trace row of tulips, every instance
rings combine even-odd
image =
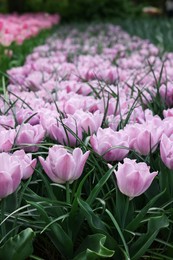
[[[24,190],[27,202],[32,197],[31,206],[36,208],[45,221],[46,228],[56,225],[56,221],[64,220],[52,230],[53,236],[48,233],[59,254],[70,259],[84,259],[88,253],[86,246],[101,258],[112,257],[114,254],[115,259],[131,259],[139,259],[147,250],[158,234],[160,229],[168,226],[168,217],[163,214],[164,208],[171,204],[171,197],[172,191],[168,187],[171,176],[163,175],[173,169],[173,130],[172,53],[161,54],[158,48],[148,41],[129,35],[116,26],[108,24],[89,26],[84,32],[67,26],[48,39],[45,45],[37,47],[26,59],[24,66],[10,69],[8,73],[10,82],[4,94],[0,100],[0,161],[2,160],[2,178],[0,184],[1,190],[0,197],[4,198],[15,191],[20,193],[21,186],[26,185]],[[98,246],[102,246],[102,236],[106,236],[108,248],[104,255],[90,244],[97,237]],[[156,213],[152,212],[152,204],[166,191],[166,196],[162,201],[167,204],[162,209],[158,210],[159,205],[154,205],[157,209]],[[55,198],[59,200],[59,208],[65,202],[61,195],[66,190],[66,204],[55,213],[45,210],[52,205],[56,208]],[[88,223],[87,240],[83,242],[79,229],[84,221],[84,233],[86,229],[85,219]],[[42,187],[48,189],[48,194],[40,190],[39,181],[37,186],[38,176],[42,176]],[[74,229],[77,214],[79,217],[79,228]],[[153,228],[144,235],[146,224]],[[50,196],[51,203],[44,200],[44,196]],[[78,248],[80,238],[85,245]],[[140,203],[134,198],[143,195]],[[25,184],[20,180],[29,178],[29,181]],[[115,228],[111,228],[110,220],[114,222]],[[61,245],[55,244],[54,235]],[[172,213],[168,211],[167,215],[172,219]],[[48,203],[46,207],[40,208],[44,203]],[[62,238],[58,237],[58,232],[62,233]],[[116,232],[116,240],[112,237]],[[53,188],[58,188],[58,194]],[[149,215],[151,211],[151,217],[151,225]],[[67,236],[70,242],[66,243]],[[73,253],[76,247],[78,251]],[[122,239],[123,249],[120,241]],[[110,218],[108,222],[107,214]]]
[[[53,25],[58,23],[60,19],[59,15],[52,15],[45,13],[31,14],[27,13],[29,14],[19,15],[15,14],[11,15],[5,15],[1,14],[0,17],[0,44],[4,46],[10,46],[12,42],[16,42],[18,44],[22,44],[24,40],[36,35],[41,31],[39,30],[51,28]]]

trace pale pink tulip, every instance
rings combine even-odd
[[[19,150],[13,153],[13,158],[17,160],[20,166],[21,171],[22,175],[22,179],[26,179],[30,177],[33,173],[36,166],[37,160],[35,159],[32,160],[32,154],[30,153],[27,154],[23,151],[25,150]]]
[[[56,145],[49,149],[49,153],[45,161],[42,157],[39,157],[40,162],[44,170],[49,177],[53,182],[59,183],[72,182],[80,177],[83,171],[84,167],[85,164],[90,152],[88,150],[87,152],[83,154],[81,149],[79,148],[75,148],[71,154],[67,149],[66,149],[59,145]]]
[[[123,164],[119,163],[118,164],[118,168],[116,172],[115,170],[115,174],[117,179],[117,184],[120,191],[131,199],[140,195],[146,191],[148,189],[152,182],[154,178],[158,173],[159,172],[154,172],[150,173],[150,167],[145,163],[137,163],[136,160],[132,160],[127,158],[125,158]]]
[[[164,134],[163,134],[161,139],[160,146],[160,155],[163,162],[169,169],[173,169],[173,135],[172,135],[169,137],[168,137]]]
[[[35,125],[33,126],[28,123],[17,127],[16,130],[17,130],[16,145],[19,146],[27,152],[35,152],[39,149],[39,145],[43,140],[45,135],[45,131],[41,125]]]
[[[93,150],[103,157],[106,161],[120,161],[126,157],[129,151],[128,148],[129,147],[128,140],[128,136],[122,131],[116,132],[111,129],[112,128],[107,128],[105,129],[99,128],[96,135],[91,136],[90,141]]]
[[[16,131],[12,129],[8,129],[10,130],[4,130],[0,131],[0,152],[9,152],[11,149],[14,143],[14,142],[16,135]]]
[[[20,165],[10,154],[6,153],[0,153],[0,194],[0,199],[5,197],[15,192],[19,185],[21,181],[22,175],[20,167]]]

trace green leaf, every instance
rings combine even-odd
[[[144,254],[155,239],[160,230],[160,229],[165,228],[169,226],[169,222],[167,217],[164,215],[159,215],[161,216],[151,217],[148,221],[148,225],[147,232],[146,234],[142,234],[138,240],[134,242],[131,248],[131,250],[132,260],[136,260],[140,259],[140,257],[144,255]]]
[[[63,228],[61,224],[59,224],[53,220],[48,215],[43,206],[37,203],[33,202],[27,202],[31,205],[36,208],[39,213],[41,218],[46,224],[46,226],[48,225],[50,230],[48,233],[48,235],[51,240],[54,244],[55,246],[58,250],[63,256],[68,256],[66,257],[71,258],[72,253],[73,249],[73,244],[71,239],[68,235]],[[59,217],[60,219],[60,216]]]
[[[87,201],[87,203],[91,205],[91,204],[96,198],[103,186],[107,181],[112,174],[112,173],[115,168],[115,166],[113,167],[106,172],[105,175],[104,175],[93,189],[90,194],[90,195],[86,201]]]
[[[105,258],[110,258],[114,255],[115,251],[111,250],[104,246],[104,245],[106,241],[106,236],[102,234],[98,233],[97,234],[91,235],[90,235],[84,240],[79,249],[78,252],[81,252],[72,260],[79,260],[77,259],[88,260],[94,260],[102,258],[107,259]]]
[[[122,241],[125,251],[126,259],[130,259],[128,246],[124,237],[121,229],[119,225],[118,224],[118,223],[110,211],[106,209],[106,212],[109,216],[111,220],[114,225],[114,226],[116,229]]]
[[[31,228],[27,228],[18,234],[13,237],[10,238],[0,249],[0,259],[17,260],[24,260],[32,254],[33,250],[33,246],[32,246],[34,235],[35,235],[33,230]]]
[[[139,213],[127,226],[126,229],[130,231],[135,231],[139,226],[140,224],[141,226],[141,222],[144,218],[148,211],[152,206],[153,205],[154,205],[157,200],[164,194],[165,190],[159,194],[153,198],[153,199],[148,202],[148,203]]]
[[[78,199],[78,202],[80,207],[82,211],[82,212],[86,218],[91,228],[98,231],[99,230],[103,231],[104,232],[108,231],[107,230],[106,227],[104,223],[99,216],[95,214],[90,206],[84,201],[80,199]]]

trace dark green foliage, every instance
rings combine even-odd
[[[67,21],[79,20],[100,19],[112,17],[120,17],[133,16],[139,14],[141,9],[141,4],[136,4],[131,0],[25,0],[19,8],[17,4],[15,4],[21,0],[16,1],[8,0],[9,4],[8,3],[9,11],[17,11],[22,12],[20,11],[27,12],[38,12],[42,11],[43,12],[56,13],[56,12],[60,13],[63,19]]]

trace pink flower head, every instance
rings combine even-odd
[[[146,191],[148,189],[152,182],[154,178],[158,173],[159,172],[156,172],[150,173],[150,167],[145,163],[137,163],[136,160],[132,160],[127,158],[125,158],[123,164],[119,163],[118,164],[118,169],[115,173],[117,180],[117,184],[120,191],[131,199],[140,195]]]
[[[31,125],[35,125],[39,123],[39,117],[37,113],[36,115],[36,112],[29,109],[30,108],[25,109],[21,108],[16,112],[16,117],[18,124],[23,124],[21,123],[27,122],[31,124]]]
[[[150,153],[155,151],[157,147],[161,137],[163,131],[163,127],[161,126],[154,126],[154,124],[139,124],[138,123],[131,125],[127,125],[124,130],[128,136],[129,140],[129,145],[131,149],[133,149],[142,155],[146,155]]]
[[[67,149],[63,148],[63,146],[59,145],[55,145],[49,149],[49,153],[45,161],[42,157],[39,157],[40,162],[44,170],[49,177],[53,182],[59,183],[63,183],[68,182],[66,181],[72,182],[80,177],[83,171],[84,167],[85,164],[90,152],[88,150],[87,152],[83,154],[81,149],[79,148],[75,148],[72,153],[73,154],[69,153]]]
[[[99,113],[99,111],[97,111],[94,113],[93,114],[89,112],[85,112],[81,110],[77,110],[73,116],[76,120],[80,122],[81,128],[87,133],[94,134],[92,133],[97,132],[98,128],[101,126],[103,118],[103,114]]]
[[[122,131],[116,132],[111,129],[112,128],[107,128],[105,129],[99,128],[97,134],[92,136],[91,135],[90,142],[93,149],[93,150],[103,157],[106,161],[120,161],[126,157],[129,151],[128,148],[128,136]]]
[[[159,92],[162,98],[169,107],[173,105],[173,84],[170,82],[168,82],[167,85],[162,84],[159,89]]]
[[[2,129],[8,129],[13,128],[15,127],[15,123],[14,119],[11,115],[5,116],[6,115],[1,115],[0,118],[0,131],[2,127]]]
[[[7,153],[0,153],[0,198],[3,198],[13,193],[18,187],[21,181],[22,175],[19,163],[15,160],[12,158],[14,157]]]
[[[163,162],[169,169],[173,169],[173,135],[172,135],[169,137],[168,137],[164,134],[163,134],[161,139],[160,146],[160,155]]]
[[[28,123],[17,127],[17,132],[16,145],[21,147],[27,152],[35,152],[39,149],[38,145],[43,141],[45,135],[45,131],[41,125],[35,125],[33,126]]]
[[[82,139],[82,128],[80,124],[74,117],[70,115],[66,118],[62,119],[63,120],[55,123],[52,123],[49,128],[48,131],[48,132],[53,139],[58,141],[60,144],[64,145],[68,145],[74,147],[78,142],[76,136],[81,139]],[[71,132],[72,130],[72,134]]]
[[[11,149],[14,143],[14,142],[16,135],[16,131],[12,129],[8,129],[10,130],[4,130],[0,131],[0,152],[9,152]]]
[[[33,173],[36,166],[37,160],[35,159],[32,160],[32,154],[30,153],[27,154],[23,151],[25,150],[19,150],[13,153],[13,158],[17,160],[20,165],[22,175],[22,179],[26,179],[30,177]]]

